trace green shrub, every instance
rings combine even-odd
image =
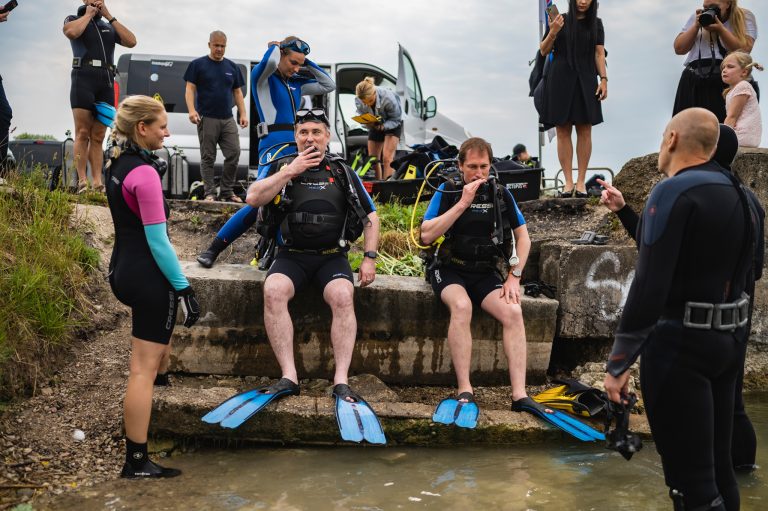
[[[85,324],[88,304],[85,294],[88,284],[88,273],[98,265],[98,252],[87,246],[69,219],[72,209],[71,196],[61,191],[48,192],[38,171],[29,174],[10,176],[10,186],[0,190],[0,400],[13,399],[33,389],[71,337],[75,328]]]
[[[38,134],[22,133],[14,137],[15,140],[35,140],[56,141],[57,138],[51,135],[45,134]]]

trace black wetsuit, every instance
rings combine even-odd
[[[324,289],[332,280],[343,278],[354,284],[353,273],[346,255],[347,249],[342,249],[338,243],[343,232],[349,207],[346,193],[334,177],[331,166],[340,166],[344,164],[325,158],[317,169],[309,169],[289,182],[285,188],[285,196],[280,199],[290,205],[287,211],[280,213],[281,219],[277,233],[278,253],[268,272],[268,276],[277,273],[290,277],[296,292],[306,283],[311,281],[320,289]],[[347,175],[356,191],[363,212],[368,215],[376,210],[374,204],[357,175],[350,171]],[[292,161],[287,159],[275,162],[271,165],[267,175],[271,175]]]
[[[445,234],[445,240],[436,255],[438,262],[427,269],[427,277],[436,295],[440,297],[444,289],[450,285],[456,284],[464,288],[473,304],[479,308],[485,298],[492,292],[503,287],[504,280],[496,267],[496,262],[499,257],[508,258],[503,250],[493,244],[491,239],[494,228],[495,203],[490,185],[486,184],[479,188],[471,205],[459,217]],[[455,205],[461,196],[457,193],[447,193],[456,190],[452,183],[442,183],[431,200],[423,220],[428,221],[443,215]],[[526,223],[511,193],[505,188],[501,188],[501,199],[504,205],[500,213],[505,238],[514,236],[513,231]]]
[[[12,117],[12,110],[5,93],[2,81],[2,77],[0,77],[0,176],[1,178],[4,174],[7,156],[9,134],[9,130]]]
[[[127,152],[112,162],[107,171],[106,192],[115,228],[115,241],[109,268],[109,282],[117,299],[132,308],[132,335],[141,340],[164,344],[168,344],[175,325],[178,305],[176,291],[190,285],[177,268],[176,274],[166,273],[161,268],[170,266],[159,262],[158,247],[153,254],[146,230],[147,225],[158,225],[165,231],[169,209],[162,196],[159,178],[156,174],[150,179],[137,178],[137,173],[147,172],[148,161],[134,152]],[[138,192],[156,197],[150,205],[140,196],[136,196]],[[174,253],[165,255],[167,259],[176,258]],[[142,186],[132,187],[138,181]]]
[[[635,277],[626,302],[608,365],[608,372],[615,376],[622,374],[642,353],[641,384],[649,421],[658,452],[661,456],[667,485],[683,494],[686,509],[739,509],[739,495],[731,460],[731,441],[735,388],[744,357],[746,326],[730,331],[691,328],[682,325],[686,301],[719,304],[736,302],[747,289],[752,263],[750,225],[744,203],[729,176],[717,163],[710,162],[681,172],[658,184],[649,198],[638,226],[639,254]]]
[[[121,40],[114,27],[98,15],[92,19],[79,37],[70,41],[74,59],[71,80],[70,98],[71,108],[94,109],[94,103],[103,102],[114,104],[114,52],[115,44],[120,44]],[[84,16],[86,6],[82,6],[78,11],[78,15],[70,15],[65,20],[65,24]]]
[[[735,469],[751,469],[756,464],[756,436],[754,428],[746,412],[742,392],[743,388],[744,362],[743,360],[736,384],[731,452],[732,462]],[[755,240],[755,259],[751,269],[751,275],[747,281],[747,294],[754,297],[755,281],[760,279],[762,275],[764,256],[764,223],[765,213],[758,199],[751,190],[745,188],[752,212],[753,218],[753,232]],[[617,212],[618,217],[629,234],[637,241],[639,217],[633,209],[627,205]],[[742,341],[746,344],[751,330],[752,304],[750,304],[750,322],[744,332],[747,337]]]

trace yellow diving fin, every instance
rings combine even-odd
[[[601,413],[605,408],[606,404],[604,400],[601,396],[601,391],[597,389],[587,386],[576,380],[564,379],[552,381],[562,384],[546,390],[536,395],[532,396],[533,400],[548,407],[565,411],[577,415],[585,417],[593,417]]]

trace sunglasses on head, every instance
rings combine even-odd
[[[296,112],[296,124],[308,121],[318,121],[323,123],[327,126],[330,126],[330,123],[324,110],[320,108],[315,108],[311,109],[301,109]]]
[[[310,53],[310,46],[304,41],[299,39],[295,39],[288,42],[280,44],[280,48],[285,50],[289,50],[307,55]]]

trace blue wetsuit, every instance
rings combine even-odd
[[[313,78],[295,75],[286,80],[277,71],[281,55],[278,45],[271,45],[260,62],[253,68],[251,77],[252,85],[252,93],[260,121],[276,128],[272,129],[258,142],[259,161],[258,180],[265,176],[270,164],[262,165],[261,162],[269,162],[280,148],[280,144],[295,142],[293,127],[296,112],[301,101],[301,96],[324,94],[335,90],[335,82],[318,66],[308,59],[304,61]],[[256,222],[258,209],[246,205],[230,218],[217,234],[218,238],[229,244],[240,236]],[[267,149],[274,146],[273,150],[267,153]],[[285,150],[278,156],[286,156]]]

